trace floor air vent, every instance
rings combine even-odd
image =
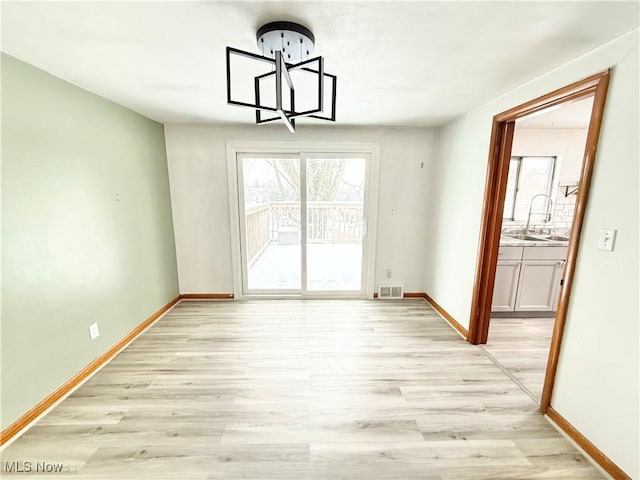
[[[403,287],[401,286],[379,285],[378,298],[380,299],[403,299]]]

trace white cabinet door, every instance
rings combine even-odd
[[[520,271],[521,260],[499,260],[497,264],[492,303],[492,311],[497,312],[514,311]]]
[[[557,293],[562,274],[561,261],[555,259],[551,260],[523,260],[520,273],[519,286],[516,297],[515,308],[516,311],[552,311],[556,310]]]

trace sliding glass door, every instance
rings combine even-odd
[[[364,158],[351,158],[316,154],[303,157],[306,164],[307,260],[306,285],[308,291],[362,291],[362,279],[364,222],[364,186],[366,167]]]
[[[265,292],[298,293],[302,290],[301,275],[301,235],[300,156],[279,155],[275,156],[251,155],[243,155],[238,159],[239,177],[242,183],[239,189],[241,211],[241,229],[243,266],[243,292]]]
[[[360,154],[299,154],[295,155],[275,154],[238,154],[237,158],[243,290],[243,294],[292,294],[305,295],[332,294],[363,295],[364,238],[366,234],[365,209],[368,156]]]

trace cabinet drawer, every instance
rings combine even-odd
[[[539,259],[562,260],[566,258],[568,248],[565,246],[543,246],[541,247],[524,247],[523,260],[532,259]],[[499,259],[502,257],[498,257]]]
[[[523,251],[524,247],[518,246],[500,246],[498,253],[498,261],[503,260],[514,260],[512,259],[518,260],[522,259]]]

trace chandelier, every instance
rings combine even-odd
[[[314,47],[315,37],[309,29],[297,23],[284,21],[267,23],[257,30],[257,46],[261,54],[257,54],[226,46],[227,104],[255,109],[256,125],[281,120],[291,132],[295,132],[296,118],[307,117],[331,121],[335,121],[336,92],[337,76],[324,72],[324,60],[322,56],[308,58]],[[241,94],[245,95],[243,100],[235,98],[232,90],[233,80],[244,82]],[[240,74],[232,73],[232,64],[239,63],[236,59],[248,59],[253,65],[241,64],[234,67],[240,70]],[[329,98],[325,93],[325,89],[330,90]]]

